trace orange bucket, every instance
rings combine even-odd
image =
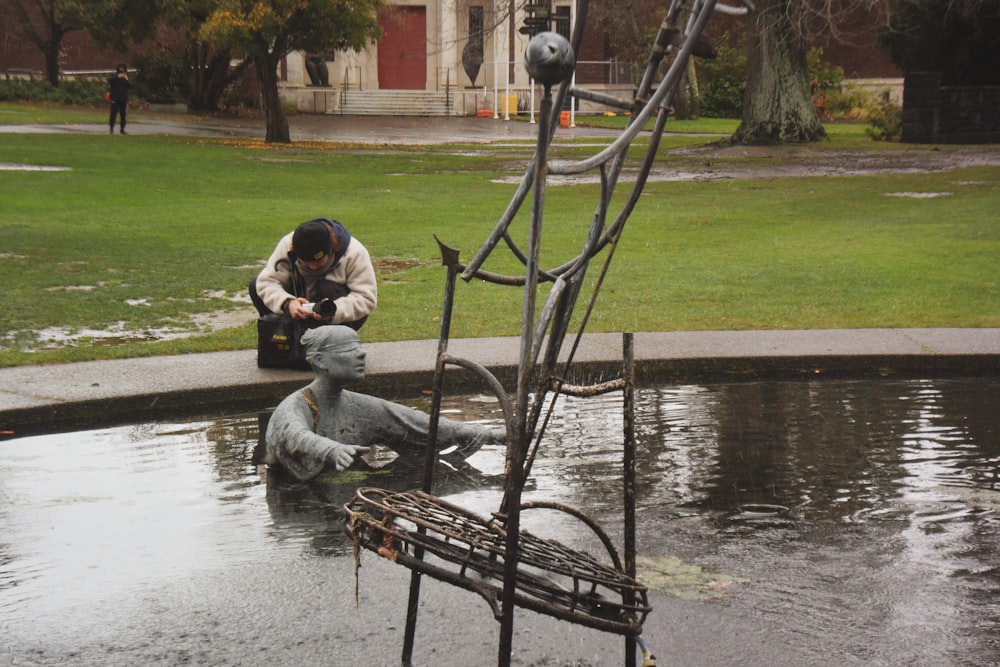
[[[560,114],[560,126],[566,128],[570,127],[571,119],[571,111],[562,111]]]

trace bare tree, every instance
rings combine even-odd
[[[23,35],[42,52],[44,57],[46,78],[51,85],[58,86],[60,69],[59,60],[62,50],[62,43],[66,34],[84,27],[79,11],[79,3],[59,0],[0,0],[2,4],[10,9]]]
[[[71,32],[86,29],[97,44],[118,52],[125,52],[131,45],[142,41],[151,34],[160,15],[160,0],[0,0],[0,5],[9,8],[23,35],[42,52],[45,62],[46,79],[55,87],[59,84],[63,39]]]

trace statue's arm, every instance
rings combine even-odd
[[[374,421],[381,441],[401,454],[422,454],[425,448],[429,431],[430,417],[427,413],[389,401],[373,398],[377,408],[374,412],[378,415],[378,419]],[[441,417],[439,421],[435,448],[440,452],[454,453],[464,458],[474,453],[487,444],[502,444],[506,441],[504,431],[479,424],[456,421]]]

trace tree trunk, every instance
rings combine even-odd
[[[39,3],[45,30],[47,30],[47,35],[43,40],[42,48],[44,55],[46,71],[46,76],[50,84],[56,88],[59,84],[59,58],[61,54],[63,37],[66,31],[59,19],[58,3],[54,2]]]
[[[200,43],[191,43],[188,49],[188,60],[191,73],[188,86],[189,109],[193,111],[214,111],[218,109],[220,101],[228,86],[239,78],[249,65],[249,61],[243,60],[235,68],[230,66],[231,57],[229,49],[217,50]]]
[[[749,15],[747,29],[748,74],[741,124],[731,140],[738,144],[772,144],[816,141],[825,137],[826,133],[814,108],[810,92],[805,40],[794,31],[789,15],[796,0],[757,0],[757,11]]]
[[[281,102],[278,90],[278,57],[272,57],[273,53],[254,58],[254,64],[262,98],[266,127],[265,143],[291,143],[288,121],[281,106]]]
[[[49,42],[45,44],[44,50],[44,54],[46,77],[49,83],[54,87],[58,87],[60,82],[59,76],[60,72],[59,62],[59,58],[61,51],[61,38],[56,37],[54,33]]]
[[[73,29],[64,27],[60,22],[55,0],[30,4],[20,1],[9,1],[3,4],[12,12],[17,23],[24,36],[42,52],[45,63],[45,77],[53,87],[59,86],[59,59],[62,49],[63,35]],[[37,18],[40,26],[35,24]]]
[[[672,99],[672,104],[674,115],[677,120],[694,120],[700,118],[701,97],[698,83],[695,59],[691,58],[687,61],[685,73],[681,78]]]

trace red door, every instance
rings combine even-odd
[[[426,8],[414,6],[393,6],[380,14],[379,21],[383,33],[378,45],[378,72],[380,89],[424,89],[426,80]]]

